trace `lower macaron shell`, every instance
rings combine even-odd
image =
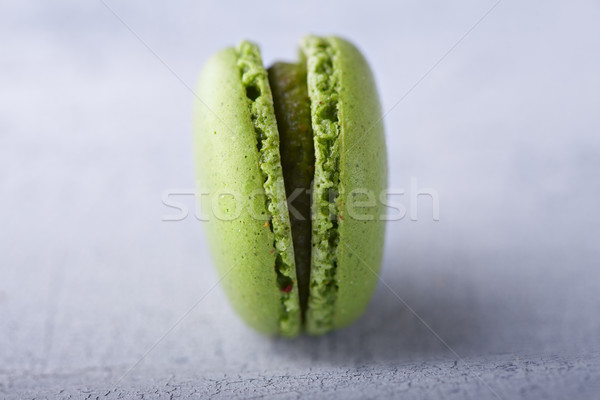
[[[341,88],[339,96],[339,118],[341,122],[341,129],[339,141],[340,161],[338,235],[336,278],[338,288],[334,311],[333,328],[339,328],[350,324],[363,314],[375,289],[378,279],[381,263],[385,231],[385,210],[380,199],[387,186],[387,158],[381,107],[373,76],[367,62],[359,51],[348,41],[338,38],[329,38],[338,49],[338,67],[340,71]]]

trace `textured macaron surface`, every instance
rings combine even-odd
[[[329,38],[331,45],[337,49],[336,65],[339,70],[340,87],[338,103],[338,117],[341,122],[341,129],[339,135],[339,195],[336,200],[338,212],[338,245],[336,249],[336,275],[337,289],[333,320],[333,329],[348,325],[364,313],[378,281],[383,249],[385,229],[385,208],[381,200],[387,186],[387,157],[381,108],[377,91],[372,73],[365,59],[356,47],[347,41],[339,38]]]
[[[292,336],[298,333],[301,322],[291,233],[279,153],[279,140],[267,74],[257,47],[244,41],[235,49],[223,50],[208,61],[202,72],[199,80],[195,113],[195,160],[200,192],[208,194],[201,208],[209,210],[208,233],[211,249],[225,289],[238,313],[252,326],[266,333]]]
[[[327,38],[309,37],[302,42],[302,49],[307,67],[307,83],[311,106],[311,117],[314,134],[315,162],[315,175],[313,187],[312,254],[309,302],[306,315],[306,328],[309,333],[324,333],[332,328],[338,287],[336,276],[337,259],[336,250],[339,243],[337,218],[339,214],[337,201],[339,180],[339,139],[342,123],[339,118],[340,68],[337,63],[339,55],[338,49]]]
[[[274,244],[276,257],[274,269],[277,275],[277,285],[280,290],[281,301],[280,318],[280,332],[284,335],[295,335],[299,328],[299,311],[297,278],[290,220],[287,204],[285,187],[280,154],[280,143],[273,103],[267,72],[264,67],[259,49],[255,44],[245,41],[237,47],[238,58],[237,63],[241,76],[242,85],[245,89],[247,102],[253,126],[255,131],[259,156],[259,166],[264,181],[263,186],[266,197],[266,203],[270,216],[270,227],[274,234]]]
[[[384,237],[384,211],[381,200],[387,181],[387,163],[381,111],[372,73],[360,52],[350,43],[340,38],[307,36],[301,43],[299,62],[292,64],[277,63],[266,72],[257,46],[248,42],[222,51],[211,58],[200,75],[195,112],[195,157],[202,210],[208,210],[207,237],[226,292],[234,307],[247,323],[264,333],[293,336],[304,330],[310,334],[321,334],[353,322],[364,312],[377,283]],[[300,189],[299,199],[293,204],[290,200],[295,189]]]
[[[310,36],[301,41],[301,49],[307,64],[307,82],[310,99],[315,151],[315,175],[313,191],[312,260],[309,298],[305,326],[308,333],[319,334],[350,323],[363,313],[376,285],[381,259],[384,233],[383,210],[378,198],[385,188],[387,179],[387,165],[384,135],[379,101],[371,71],[361,53],[350,42],[334,37],[323,38]]]

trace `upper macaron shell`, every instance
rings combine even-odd
[[[266,205],[264,191],[264,178],[259,166],[261,162],[257,144],[257,138],[251,119],[246,92],[241,82],[240,71],[237,65],[238,55],[235,49],[230,48],[217,53],[207,62],[200,75],[196,95],[194,130],[194,144],[199,196],[203,212],[207,215],[206,232],[214,259],[225,291],[235,309],[249,325],[262,332],[269,334],[281,334],[280,310],[282,293],[277,284],[277,276],[274,269],[277,256],[274,246],[275,236],[270,225],[270,213]],[[286,334],[293,335],[298,333],[300,323],[298,311],[293,328]]]

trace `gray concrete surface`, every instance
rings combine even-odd
[[[0,5],[0,299],[0,398],[303,398],[596,399],[600,397],[600,213],[600,123],[597,112],[600,101],[600,10],[594,1],[555,2],[533,5],[503,1],[487,15],[494,2],[367,4],[326,2],[237,4],[235,8],[218,2],[107,2],[117,14],[156,54],[151,53],[100,1],[58,1],[51,3],[31,0]],[[191,209],[194,200],[184,193],[194,188],[191,148],[191,88],[201,65],[213,51],[248,37],[262,44],[266,62],[295,56],[295,42],[306,32],[335,32],[354,40],[364,51],[376,74],[385,111],[390,163],[390,188],[405,195],[392,198],[406,209],[406,217],[389,223],[381,284],[365,316],[353,326],[327,336],[290,341],[265,338],[249,330],[233,314],[217,282],[205,244],[201,223],[191,216],[179,222],[162,221],[178,212],[162,204],[165,193]],[[421,195],[415,211],[413,181],[419,192],[432,187],[439,195],[439,221],[433,221],[431,198]]]

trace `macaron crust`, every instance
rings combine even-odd
[[[364,313],[378,280],[385,232],[385,212],[383,200],[387,181],[387,162],[381,109],[373,77],[367,62],[355,46],[342,38],[307,36],[300,42],[299,61],[295,63],[276,63],[268,69],[264,67],[259,47],[247,41],[221,51],[208,60],[200,74],[194,109],[194,146],[199,206],[207,212],[206,235],[224,290],[237,313],[252,327],[266,334],[293,337],[300,333],[321,334],[350,324]]]

